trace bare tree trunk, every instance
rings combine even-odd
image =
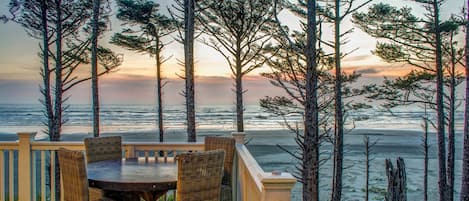
[[[194,41],[194,26],[195,22],[194,19],[195,15],[194,12],[195,4],[195,0],[184,0],[184,23],[185,27],[184,34],[184,45],[185,63],[184,61],[185,69],[185,90],[186,106],[187,126],[188,138],[188,142],[196,142],[195,117],[195,113],[194,80],[194,55],[193,51]]]
[[[240,132],[244,132],[244,122],[243,115],[244,111],[243,102],[243,96],[242,77],[243,73],[242,75],[240,60],[238,60],[237,63],[235,79],[236,95],[236,104],[237,124],[237,131]],[[239,66],[238,64],[239,62]]]
[[[59,141],[60,139],[62,120],[62,96],[63,92],[62,71],[62,19],[61,4],[61,0],[55,0],[57,16],[55,17],[57,18],[55,23],[56,27],[56,49],[55,72],[55,90],[54,117],[54,130],[53,128],[54,133],[50,134],[50,141]],[[56,197],[60,197],[60,169],[58,161],[58,157],[56,154],[55,159],[56,159],[55,170],[56,175],[55,179]]]
[[[450,97],[448,121],[448,143],[447,166],[447,177],[448,201],[454,201],[454,187],[455,171],[454,173],[455,165],[455,132],[454,128],[455,108],[455,102],[456,96],[455,92],[456,82],[455,78],[456,74],[455,69],[456,61],[455,55],[455,51],[454,47],[451,47],[451,62],[450,77],[451,75],[449,88],[450,92]],[[451,40],[452,42],[452,35]]]
[[[49,42],[47,16],[48,5],[46,0],[41,0],[41,19],[42,23],[43,45],[43,50],[42,54],[43,58],[43,64],[42,75],[44,87],[41,91],[44,97],[45,114],[47,119],[47,125],[49,137],[49,141],[58,141],[57,135],[55,122],[56,122],[52,105],[51,92],[51,87],[50,82],[51,72],[49,68]],[[55,181],[56,185],[56,197],[60,197],[60,187],[60,180],[59,169],[57,159],[59,158],[54,158],[56,159],[56,163],[55,167],[56,177]],[[49,176],[52,171],[52,165],[50,165],[49,172]],[[53,177],[49,177],[50,180]]]
[[[365,153],[365,201],[368,201],[369,199],[369,170],[370,164],[369,166],[370,160],[370,146],[369,137],[367,136],[364,137]]]
[[[54,133],[54,115],[52,106],[51,91],[51,87],[50,82],[51,72],[49,68],[49,48],[48,29],[47,14],[48,6],[45,0],[41,0],[41,15],[43,42],[43,49],[42,53],[43,59],[43,67],[42,72],[43,84],[43,88],[41,92],[44,97],[45,115],[48,121],[46,122],[48,130],[48,134],[51,135]]]
[[[164,141],[164,135],[163,120],[163,116],[162,95],[162,88],[161,67],[162,63],[161,58],[161,53],[159,49],[160,45],[160,42],[157,38],[155,47],[156,53],[155,58],[156,56],[156,69],[157,73],[156,77],[157,85],[156,87],[157,91],[157,106],[159,134],[159,141],[162,142]]]
[[[306,96],[305,104],[304,141],[302,163],[303,195],[303,201],[319,201],[319,139],[318,118],[317,87],[318,77],[316,51],[316,30],[317,32],[316,23],[316,0],[311,0],[307,2],[307,42],[305,50],[307,70],[306,71],[306,90],[305,88]]]
[[[340,24],[341,20],[340,9],[340,0],[335,0],[335,17],[334,21],[335,31],[335,69],[335,75],[336,79],[335,86],[335,127],[334,150],[334,158],[332,194],[332,201],[341,201],[342,185],[343,159],[343,119],[342,96],[342,87],[341,64],[340,41]]]
[[[424,123],[423,126],[424,132],[423,141],[422,148],[423,146],[424,158],[424,182],[423,186],[424,190],[424,201],[427,201],[428,199],[428,157],[428,151],[429,147],[428,142],[428,120],[426,116],[425,118],[423,118]],[[425,108],[425,112],[426,114],[426,110]]]
[[[393,167],[392,162],[388,159],[386,159],[386,174],[388,178],[388,184],[387,193],[385,197],[385,201],[405,201],[407,200],[406,189],[406,174],[404,161],[403,159],[399,157],[396,161],[396,168]]]
[[[434,27],[436,55],[436,75],[437,79],[436,88],[437,122],[438,149],[439,173],[439,181],[438,179],[439,187],[440,201],[447,201],[449,197],[448,198],[448,193],[446,171],[446,159],[445,128],[444,130],[445,125],[444,102],[443,96],[444,92],[443,87],[443,78],[442,55],[442,43],[440,30],[439,9],[439,0],[433,0]]]
[[[51,133],[50,140],[53,141],[59,141],[60,137],[62,121],[62,96],[63,92],[62,73],[62,19],[61,4],[61,0],[55,0],[57,16],[56,23],[55,21],[56,29],[56,48],[55,71],[55,90],[54,113],[54,130],[53,128],[54,133]]]
[[[91,46],[91,62],[92,84],[92,97],[93,119],[93,137],[99,137],[100,133],[100,112],[98,84],[97,60],[98,39],[99,31],[98,27],[100,22],[98,22],[99,18],[100,0],[93,0],[93,10],[92,27]]]
[[[469,11],[466,10],[467,14],[466,23],[466,35],[465,52],[466,62],[465,71],[466,77],[465,102],[464,125],[464,140],[462,168],[462,177],[461,186],[460,201],[469,201]],[[469,0],[467,2],[469,6]]]

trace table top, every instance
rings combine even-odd
[[[136,159],[128,159],[126,160],[110,160],[95,162],[87,164],[87,171],[89,183],[90,186],[100,188],[105,190],[124,191],[138,191],[142,192],[149,191],[166,191],[172,189],[176,189],[177,181],[177,163],[160,163],[140,161]]]

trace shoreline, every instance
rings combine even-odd
[[[378,137],[382,136],[384,137],[401,136],[414,137],[422,135],[422,131],[410,129],[390,129],[386,128],[382,129],[370,128],[361,129],[357,128],[345,132],[345,136],[363,136]],[[118,135],[130,141],[137,140],[158,140],[159,134],[157,130],[142,130],[140,131],[121,131],[101,132],[101,136],[105,136]],[[272,128],[274,129],[260,129],[246,130],[247,138],[252,137],[261,137],[268,138],[272,137],[272,140],[277,141],[277,138],[291,138],[296,137],[294,133],[287,129]],[[197,139],[207,136],[216,135],[230,136],[234,130],[229,130],[205,128],[201,129],[197,129]],[[165,141],[169,140],[182,141],[186,138],[186,130],[181,128],[165,129]],[[62,141],[76,141],[81,140],[86,137],[92,137],[92,132],[84,132],[75,131],[61,134]],[[16,135],[17,132],[12,132],[12,129],[5,129],[9,131],[2,131],[0,128],[0,141],[11,141],[12,137]],[[42,133],[39,131],[34,131],[36,127],[32,127],[32,129],[23,129],[17,131],[20,132],[36,132],[38,133],[35,138],[37,140],[47,140],[47,135]],[[458,136],[463,131],[457,131]],[[430,132],[430,135],[434,135],[434,132]]]

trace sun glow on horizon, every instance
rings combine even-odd
[[[28,36],[20,25],[12,23],[6,23],[0,31],[0,39],[2,46],[0,49],[0,80],[41,80],[39,73],[41,65],[40,59],[38,56],[40,41]],[[399,76],[409,72],[410,68],[403,64],[389,64],[384,62],[379,58],[370,53],[374,48],[376,39],[371,37],[357,29],[355,29],[352,35],[347,38],[348,43],[343,46],[344,53],[352,52],[342,60],[343,70],[347,72],[357,71],[368,77]],[[104,76],[103,79],[152,79],[156,78],[155,58],[146,54],[136,53],[108,43],[113,33],[121,28],[121,23],[116,20],[114,24],[113,31],[106,32],[99,42],[103,45],[110,48],[119,54],[124,55],[123,63],[116,71]],[[218,52],[196,40],[194,50],[194,54],[195,75],[199,77],[221,77],[232,78],[232,73],[224,57]],[[179,78],[184,75],[183,68],[180,63],[184,60],[183,46],[170,37],[167,38],[168,45],[164,48],[163,53],[164,57],[170,59],[162,66],[162,73],[163,77],[171,79]],[[250,72],[249,76],[259,76],[260,73],[271,71],[269,67],[263,67]],[[457,6],[452,0],[445,5],[449,10],[454,11]],[[0,6],[0,14],[8,13],[7,5],[5,4]],[[89,75],[89,69],[88,65],[83,65],[82,75]],[[344,31],[348,28],[354,28],[353,24],[348,21],[344,23]],[[287,23],[294,23],[292,21],[297,19],[286,17]],[[396,2],[397,6],[402,6],[400,2]],[[358,46],[359,49],[355,51]]]

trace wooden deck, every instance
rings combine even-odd
[[[37,142],[33,140],[36,133],[18,133],[19,140],[15,142],[4,142],[0,141],[0,181],[5,181],[0,183],[0,200],[13,201],[62,200],[55,196],[56,189],[55,186],[55,159],[56,151],[61,147],[74,150],[80,150],[84,151],[84,146],[83,142]],[[264,172],[257,162],[252,156],[247,148],[243,145],[245,135],[242,133],[234,133],[233,136],[237,141],[236,148],[235,165],[233,173],[233,200],[240,201],[290,201],[291,190],[296,182],[296,179],[289,173],[279,173]],[[164,162],[174,161],[174,156],[178,153],[189,151],[204,151],[204,143],[139,142],[125,143],[124,141],[123,146],[125,157],[139,157],[145,160],[154,160]]]

